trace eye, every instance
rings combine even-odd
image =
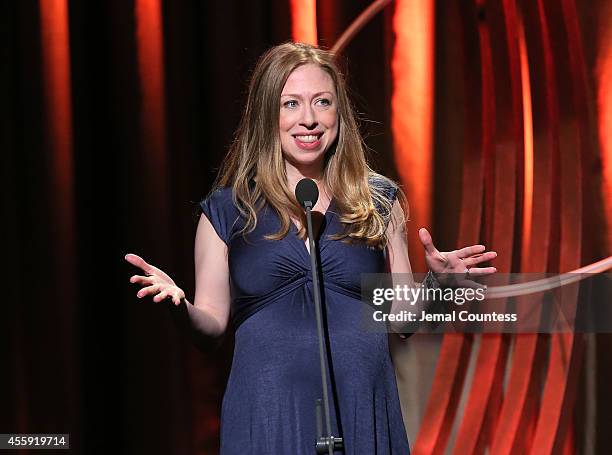
[[[331,104],[331,100],[327,98],[321,98],[316,101],[316,104],[322,106],[330,106]]]
[[[283,103],[283,107],[291,109],[295,108],[298,106],[298,102],[295,100],[288,100]]]

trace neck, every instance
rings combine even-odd
[[[309,178],[315,180],[318,184],[323,176],[323,172],[320,163],[314,163],[309,166],[296,166],[292,164],[285,160],[286,173],[287,177],[287,182],[290,188],[295,188],[298,182],[303,178]]]

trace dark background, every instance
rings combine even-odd
[[[136,287],[127,281],[135,271],[122,257],[132,251],[166,271],[189,296],[193,295],[193,242],[197,218],[197,204],[209,190],[241,114],[249,72],[258,56],[270,46],[292,38],[289,1],[161,1],[163,98],[158,106],[146,106],[146,67],[139,59],[136,4],[127,0],[96,2],[68,0],[70,120],[52,119],[47,82],[51,65],[45,63],[42,17],[39,1],[5,1],[0,8],[1,39],[0,116],[2,163],[2,218],[5,258],[4,311],[0,319],[2,372],[0,376],[0,432],[70,433],[72,447],[83,453],[216,453],[220,403],[231,358],[231,334],[218,345],[199,350],[176,330],[164,306],[135,299]],[[504,228],[522,224],[520,208],[508,224],[497,218],[492,194],[502,188],[494,156],[510,143],[510,153],[522,153],[522,130],[504,129],[517,119],[511,77],[517,64],[507,47],[507,2],[436,1],[435,69],[433,233],[440,249],[454,248],[467,221],[461,219],[466,199],[473,196],[483,206],[476,237],[495,250],[495,235],[509,235],[517,252],[509,254],[508,270],[529,270],[529,259],[520,253],[521,236]],[[549,198],[546,242],[538,244],[531,268],[554,273],[574,266],[563,262],[563,247],[577,251],[576,267],[608,256],[601,160],[593,74],[602,35],[597,16],[608,7],[601,2],[516,2],[523,13],[530,57],[536,150],[550,149],[552,171],[536,176],[535,194]],[[394,41],[391,25],[395,5],[378,14],[349,44],[342,57],[375,169],[397,180],[389,102],[393,88],[390,63]],[[319,43],[330,47],[369,2],[363,1],[317,2]],[[598,335],[596,347],[597,429],[610,426],[610,336]],[[562,167],[579,169],[580,204],[573,218],[580,227],[575,235],[563,234],[564,180]],[[580,62],[571,59],[572,39],[561,4],[572,4],[578,14]],[[464,171],[469,158],[483,165],[483,185],[470,197]],[[70,145],[57,145],[56,125],[67,127]],[[610,448],[610,434],[597,430],[596,448]],[[548,24],[551,42],[547,44],[540,34],[543,21]],[[511,194],[520,202],[520,175]],[[482,28],[489,26],[487,55]],[[149,113],[162,122],[147,121]],[[483,55],[492,56],[490,69]]]

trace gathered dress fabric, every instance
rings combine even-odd
[[[316,423],[315,400],[323,397],[309,253],[293,222],[287,236],[280,240],[270,240],[263,237],[280,229],[279,215],[267,204],[259,211],[256,229],[245,236],[241,233],[244,223],[233,201],[231,188],[220,188],[199,204],[219,236],[227,244],[231,295],[231,321],[235,331],[235,341],[232,365],[221,408],[221,455],[276,454],[315,455]],[[371,248],[362,243],[350,243],[328,238],[343,230],[333,198],[320,226],[317,244],[319,255],[319,275],[325,330],[329,337],[328,351],[330,412],[334,436],[343,436],[345,449],[333,453],[352,455],[408,455],[409,446],[402,417],[394,369],[389,352],[387,333],[363,329],[364,305],[361,301],[361,273],[384,273],[386,261],[384,250]],[[381,190],[391,201],[395,200],[397,188],[389,183]]]

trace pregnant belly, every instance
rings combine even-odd
[[[241,378],[248,377],[253,382],[284,387],[299,385],[321,387],[320,367],[316,320],[314,306],[306,292],[297,291],[290,297],[267,305],[252,315],[240,325],[236,333],[233,364],[230,382],[236,377]],[[325,292],[325,311],[326,331],[330,336],[331,366],[336,383],[357,383],[370,387],[379,376],[382,367],[390,364],[387,335],[365,330],[362,323],[363,313],[360,301],[330,292]]]

